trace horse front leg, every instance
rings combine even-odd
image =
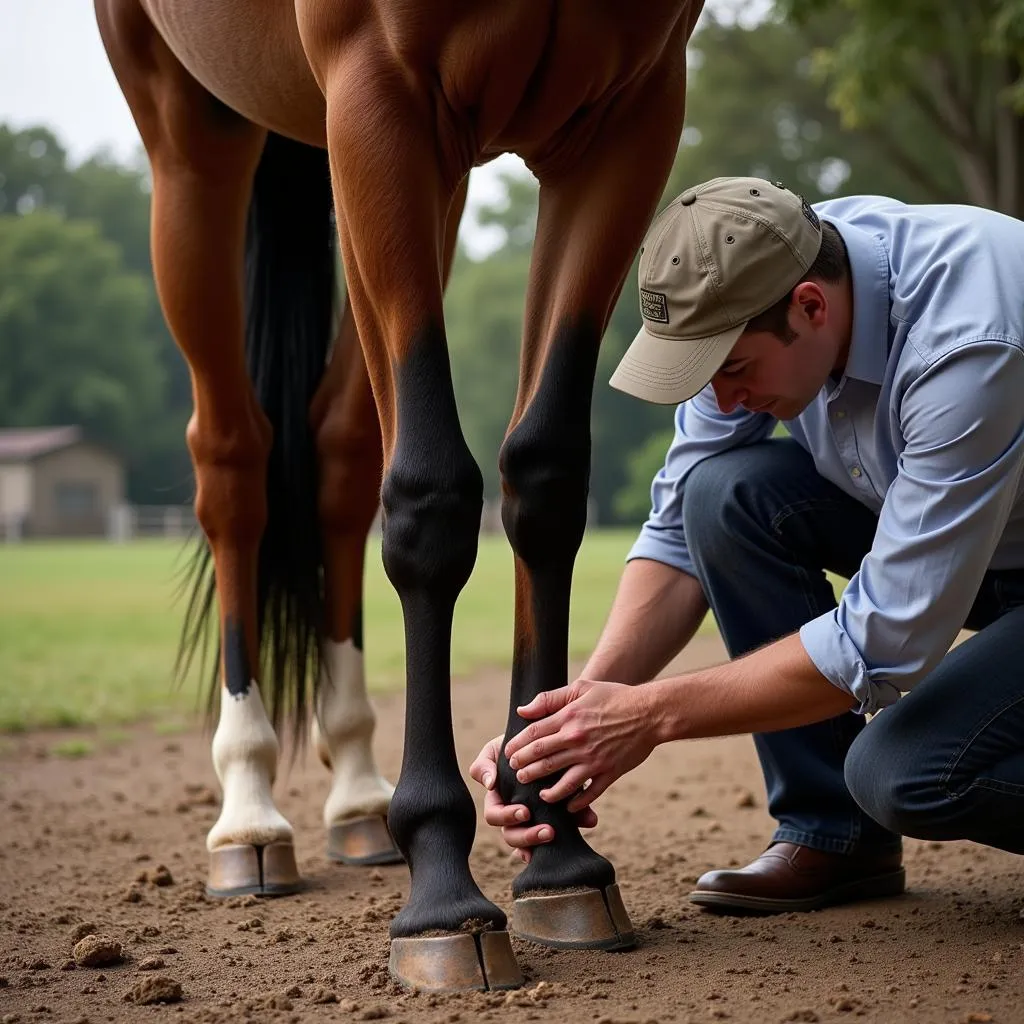
[[[618,95],[613,111],[594,111],[603,120],[600,131],[571,167],[534,166],[541,185],[537,233],[531,269],[520,386],[510,428],[500,454],[503,488],[502,518],[515,555],[516,599],[514,660],[506,741],[528,725],[515,711],[542,691],[566,685],[570,587],[575,557],[584,535],[589,474],[591,397],[599,344],[620,288],[668,177],[682,120],[684,93],[683,44],[681,38],[659,67],[631,93]],[[533,822],[552,824],[556,840],[535,848],[530,863],[514,882],[513,930],[521,936],[556,948],[626,948],[636,939],[616,886],[613,867],[586,844],[564,804],[548,805],[538,795],[555,777],[523,785],[502,755],[499,765],[499,786],[506,803],[526,803]]]
[[[482,477],[464,439],[456,411],[443,319],[442,285],[447,217],[468,167],[442,168],[433,112],[428,101],[388,65],[387,47],[352,45],[335,67],[335,51],[312,55],[327,84],[329,150],[349,294],[380,417],[384,451],[382,551],[385,569],[401,600],[405,627],[407,688],[404,757],[387,824],[412,873],[409,900],[392,922],[391,971],[400,982],[428,990],[511,987],[522,983],[505,927],[505,914],[481,893],[467,865],[475,830],[475,808],[457,763],[452,724],[450,686],[450,646],[454,605],[475,563],[482,503]]]
[[[326,606],[329,635],[325,646],[324,663],[312,733],[313,746],[334,777],[324,809],[328,858],[350,865],[394,864],[403,860],[385,823],[394,787],[378,773],[372,749],[375,715],[367,693],[363,640],[363,582],[366,539],[379,505],[383,456],[380,426],[365,361],[359,343],[351,306],[347,303],[326,376],[313,403],[312,420],[317,439],[320,465],[319,515],[323,532]],[[444,281],[449,275],[468,185],[468,178],[458,187],[447,217],[444,246]]]

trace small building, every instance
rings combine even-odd
[[[0,539],[17,540],[23,537],[78,537],[107,535],[115,510],[124,503],[124,464],[111,450],[86,440],[78,425],[28,429],[0,429]]]

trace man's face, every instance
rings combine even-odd
[[[768,331],[747,332],[740,336],[726,361],[711,380],[717,403],[722,411],[727,413],[739,407],[756,412],[766,412],[781,420],[793,419],[811,403],[825,384],[836,363],[838,347],[836,333],[830,326],[827,305],[818,287],[812,284],[799,287],[810,287],[817,292],[808,303],[795,298],[789,313],[789,324],[795,339],[788,343]]]

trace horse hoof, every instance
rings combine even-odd
[[[211,852],[209,872],[206,893],[211,896],[224,897],[244,895],[278,896],[298,892],[302,886],[297,866],[293,844],[289,842],[276,842],[265,846],[237,845],[222,847]]]
[[[525,981],[513,953],[508,931],[485,931],[485,932],[399,938],[391,940],[390,975],[403,986],[429,992],[444,992],[498,990],[519,988]]]
[[[393,840],[383,817],[378,814],[333,825],[328,829],[327,855],[330,860],[348,865],[359,866],[385,865],[403,863],[403,858]]]
[[[557,949],[588,949],[621,950],[636,946],[636,936],[616,883],[603,890],[591,889],[547,895],[522,896],[514,901],[511,930],[519,938]]]

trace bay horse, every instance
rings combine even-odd
[[[189,617],[194,635],[204,612],[219,611],[219,715],[213,760],[223,789],[223,812],[209,835],[211,892],[287,892],[298,883],[291,828],[272,802],[280,721],[312,709],[336,780],[324,814],[340,859],[392,858],[391,836],[412,872],[409,899],[391,923],[391,972],[401,983],[425,989],[504,988],[521,984],[504,913],[481,893],[468,868],[476,812],[456,761],[451,715],[450,644],[454,605],[476,561],[483,481],[458,424],[441,304],[470,168],[507,151],[519,154],[540,182],[539,210],[526,298],[518,393],[500,455],[503,523],[515,558],[515,618],[507,738],[525,726],[514,708],[568,680],[567,635],[572,570],[584,532],[589,474],[591,400],[598,348],[623,280],[662,194],[677,148],[684,113],[685,51],[703,0],[417,0],[94,0],[101,36],[153,168],[152,258],[165,320],[189,365],[195,406],[186,434],[197,478],[196,510],[212,560],[215,596],[200,577]],[[499,789],[557,831],[514,881],[513,931],[557,948],[623,948],[635,942],[611,864],[584,841],[565,807],[540,801],[541,782],[522,787],[502,758]],[[383,508],[383,565],[401,600],[405,624],[407,701],[403,764],[394,794],[373,765],[372,726],[358,650],[363,549],[379,501]],[[335,330],[336,242],[340,244],[348,300]]]

